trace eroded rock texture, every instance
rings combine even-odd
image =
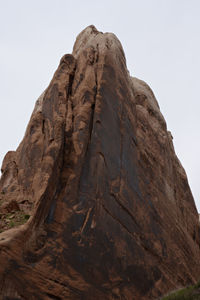
[[[37,101],[23,140],[16,152],[9,152],[4,159],[0,184],[1,191],[2,215],[10,210],[14,217],[20,211],[31,215],[27,223],[0,233],[0,289],[2,299],[83,299],[87,300],[100,299],[154,299],[171,290],[195,281],[200,277],[199,223],[196,209],[184,170],[174,152],[171,134],[167,131],[166,124],[153,93],[145,82],[129,76],[122,46],[114,34],[98,32],[93,25],[85,29],[77,38],[72,55],[67,54],[61,60],[58,68],[49,86]]]

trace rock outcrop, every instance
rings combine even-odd
[[[200,240],[198,215],[185,173],[174,151],[171,133],[167,131],[166,124],[153,93],[146,83],[129,75],[122,46],[116,36],[110,33],[99,33],[94,26],[89,26],[77,37],[72,54],[64,55],[50,84],[37,101],[23,140],[16,151],[8,152],[3,162],[0,185],[1,219],[0,250],[0,289],[1,299],[58,299],[132,299],[136,300],[155,299],[171,290],[196,281],[200,276]]]

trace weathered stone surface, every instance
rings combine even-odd
[[[31,217],[26,224],[5,231],[0,234],[0,289],[2,299],[137,299],[155,299],[168,291],[195,281],[200,277],[199,223],[198,216],[185,172],[174,152],[171,133],[167,131],[166,124],[153,93],[145,82],[129,76],[122,46],[114,34],[98,32],[94,26],[89,26],[77,38],[72,55],[67,54],[61,60],[58,68],[49,86],[37,101],[23,140],[16,152],[9,152],[4,159],[0,184],[2,206],[7,202],[15,201],[23,213],[31,213]]]

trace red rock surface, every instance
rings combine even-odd
[[[114,34],[98,32],[94,26],[89,26],[77,38],[72,54],[64,55],[49,86],[37,101],[23,140],[16,151],[10,152],[6,155],[2,167],[2,175],[0,183],[1,221],[7,213],[12,213],[14,220],[19,213],[32,215],[24,225],[5,230],[7,226],[2,226],[3,231],[0,235],[0,283],[1,299],[85,299],[89,300],[98,299],[155,299],[171,290],[196,281],[200,276],[199,222],[198,215],[185,173],[174,151],[171,134],[167,131],[166,124],[153,93],[146,83],[129,75],[122,46]]]

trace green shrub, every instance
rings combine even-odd
[[[183,289],[177,291],[162,298],[162,300],[200,300],[200,283],[199,281],[196,285],[187,287]]]

